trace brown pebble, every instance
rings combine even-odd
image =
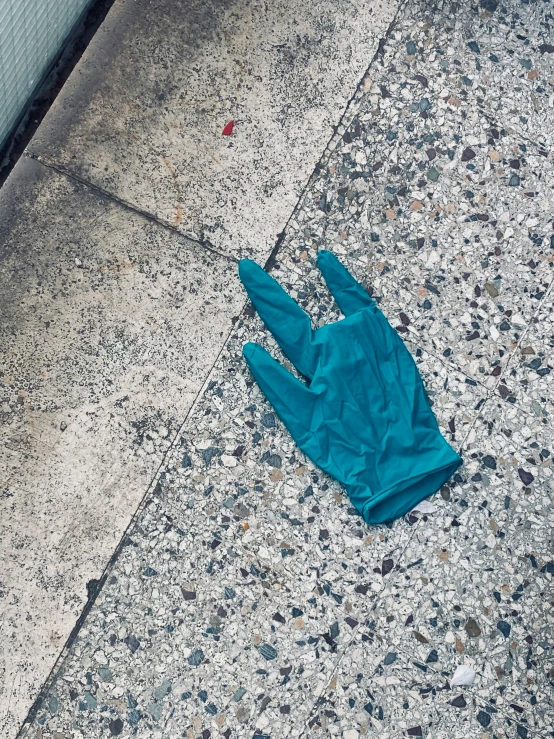
[[[465,625],[465,630],[468,635],[473,638],[477,637],[482,633],[479,625],[475,619],[469,618]]]

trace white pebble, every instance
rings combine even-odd
[[[472,685],[475,679],[476,674],[474,670],[470,667],[466,665],[461,665],[457,667],[457,668],[450,682],[450,687],[452,688],[455,686],[468,686]]]

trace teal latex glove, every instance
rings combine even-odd
[[[420,375],[413,359],[403,342],[365,290],[329,251],[319,251],[318,263],[328,287],[346,318],[313,331],[308,316],[271,276],[250,259],[239,263],[239,275],[255,308],[285,354],[300,373],[310,380],[309,387],[292,375],[257,344],[246,343],[242,353],[255,379],[301,450],[320,468],[343,484],[353,504],[368,523],[384,523],[403,515],[446,482],[463,462],[442,436],[426,396]]]

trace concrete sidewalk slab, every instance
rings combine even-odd
[[[459,2],[445,4],[443,22],[437,25],[437,41],[447,47],[447,55],[440,61],[447,71],[454,97],[464,98],[470,89],[474,92],[482,105],[497,122],[531,141],[551,150],[554,140],[551,123],[554,112],[554,36],[552,28],[553,14],[551,0],[537,0],[533,2],[510,0],[501,2],[481,2],[479,13],[475,13],[471,4]],[[415,65],[426,56],[425,48],[418,47]],[[430,81],[432,86],[441,80],[436,79]]]
[[[2,549],[0,716],[0,735],[13,736],[39,691],[153,477],[163,457],[199,391],[243,303],[235,263],[185,239],[31,160],[21,160],[0,194],[0,296],[0,341],[3,348],[0,381],[0,541]]]
[[[520,338],[530,326],[554,276],[553,229],[553,153],[491,117],[475,85],[460,94],[460,77],[469,69],[449,52],[463,47],[461,33],[455,32],[448,17],[428,4],[407,5],[394,28],[394,41],[385,46],[382,57],[372,70],[373,85],[361,102],[359,111],[326,163],[312,180],[311,190],[294,220],[298,228],[292,258],[300,259],[310,244],[332,244],[338,253],[358,256],[355,268],[358,279],[369,282],[396,326],[423,347],[457,365],[475,379],[493,388]]]
[[[411,736],[433,739],[482,739],[492,735],[483,731],[486,726],[495,732],[492,736],[508,739],[517,739],[527,735],[525,726],[511,719],[487,701],[477,697],[466,701],[463,689],[450,690],[447,676],[432,670],[426,665],[399,651],[373,630],[366,627],[357,635],[344,659],[340,662],[331,687],[321,699],[318,708],[301,739],[321,735],[337,736],[356,739],[364,735],[381,739],[404,739]]]
[[[399,4],[396,0],[323,0],[319,3],[235,1],[118,0],[29,146],[30,151],[149,213],[194,238],[209,242],[228,254],[252,256],[263,261],[274,246],[346,106],[368,66]],[[233,118],[236,123],[232,137],[222,136],[223,126]]]
[[[322,474],[296,447],[252,380],[240,352],[245,339],[255,340],[269,347],[273,344],[258,318],[243,313],[212,373],[210,385],[189,416],[181,438],[168,458],[157,490],[134,526],[103,590],[47,694],[34,724],[28,726],[25,736],[35,738],[38,727],[45,737],[74,732],[75,737],[109,737],[109,726],[121,722],[123,736],[185,736],[249,737],[258,734],[298,738],[343,649],[347,648],[357,625],[374,615],[392,564],[399,561],[412,533],[412,521],[402,520],[390,526],[367,527],[354,511],[339,484]],[[444,435],[458,447],[488,393],[482,385],[466,383],[466,376],[412,345]],[[329,321],[337,309],[330,295],[313,282],[311,263],[305,261],[295,287],[312,293],[308,309],[314,315],[314,302],[326,306]],[[295,264],[283,262],[275,275],[286,285],[294,275]],[[53,696],[59,709],[52,715],[47,706]]]
[[[444,436],[462,453],[466,464],[433,498],[430,512],[409,515],[390,526],[365,527],[338,486],[301,455],[252,380],[239,354],[243,340],[258,340],[279,357],[276,347],[249,307],[243,311],[203,393],[165,461],[158,483],[129,529],[103,587],[66,656],[43,690],[42,703],[21,734],[32,739],[127,737],[311,737],[318,734],[357,739],[363,735],[448,737],[549,736],[552,719],[552,621],[545,596],[552,584],[552,468],[549,355],[551,340],[552,253],[551,156],[516,129],[507,129],[502,105],[497,119],[475,83],[465,81],[481,70],[461,54],[469,39],[455,23],[458,4],[414,2],[404,7],[371,71],[371,78],[353,101],[357,116],[334,138],[334,151],[311,181],[270,269],[319,326],[340,317],[314,262],[318,248],[332,249],[370,289],[415,356]],[[477,669],[476,685],[450,693],[445,686],[451,670],[466,661]],[[489,22],[495,32],[504,25],[503,10]],[[484,2],[469,12],[485,19]]]

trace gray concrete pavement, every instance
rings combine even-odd
[[[202,387],[245,301],[236,277],[236,255],[248,253],[263,261],[273,248],[394,15],[398,2],[326,0],[322,3],[185,3],[174,0],[118,0],[0,194],[1,426],[0,559],[1,563],[0,734],[14,737],[72,633],[76,631],[122,537]],[[235,133],[229,139],[220,133],[228,119],[236,119]]]
[[[108,23],[102,26],[80,64],[29,146],[31,153],[56,164],[170,224],[193,238],[208,242],[227,254],[248,255],[262,259],[270,253],[347,103],[383,37],[397,7],[398,0],[323,0],[316,4],[308,3],[201,0],[186,3],[173,0],[118,0]],[[224,125],[233,118],[236,122],[233,137],[221,136]]]
[[[244,301],[239,289],[235,263],[182,238],[30,159],[22,159],[0,194],[2,258],[0,267],[2,376],[0,539],[2,566],[0,702],[4,736],[13,732],[47,676],[86,603],[90,588],[100,577],[204,381]]]
[[[258,341],[282,360],[274,342],[248,306],[242,311],[152,490],[130,529],[93,607],[42,695],[42,701],[23,732],[25,739],[183,738],[400,739],[527,739],[552,736],[554,721],[554,628],[551,605],[554,574],[553,445],[554,260],[551,129],[544,125],[540,138],[528,134],[545,121],[554,83],[550,76],[551,3],[539,2],[430,3],[413,1],[403,7],[333,143],[291,219],[268,269],[307,310],[316,326],[341,318],[316,266],[318,249],[331,249],[371,292],[414,356],[443,434],[460,452],[465,464],[425,507],[388,526],[365,527],[339,486],[304,458],[258,389],[240,356],[244,341]],[[473,670],[472,684],[449,686],[460,665]],[[532,91],[536,101],[529,109],[523,91]]]

